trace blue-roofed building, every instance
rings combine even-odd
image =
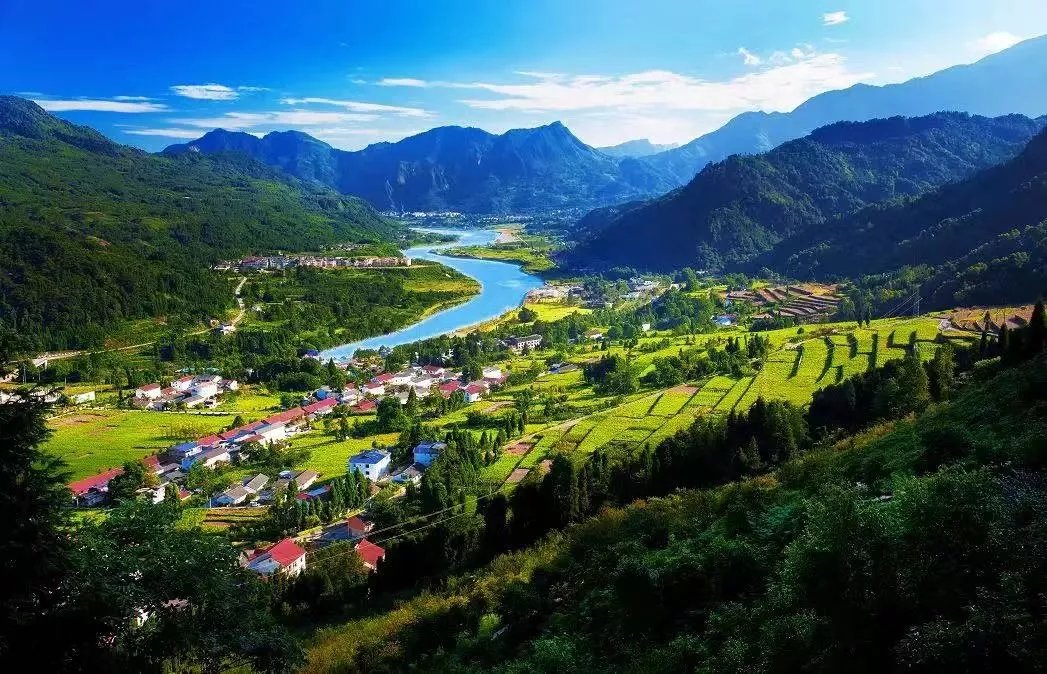
[[[180,459],[184,459],[200,453],[203,451],[199,444],[195,441],[187,441],[174,446],[169,452],[172,457]]]
[[[422,466],[427,467],[439,456],[442,451],[446,449],[446,444],[442,442],[427,441],[418,444],[413,450],[414,462]]]
[[[376,481],[388,474],[390,463],[390,454],[383,451],[372,449],[360,453],[351,457],[348,462],[347,468],[349,472],[356,470],[373,481]]]

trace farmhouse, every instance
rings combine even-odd
[[[354,516],[347,519],[346,523],[349,536],[352,538],[361,538],[367,535],[374,527],[374,523],[363,519],[359,516]]]
[[[471,403],[479,401],[484,393],[486,393],[486,386],[480,383],[472,383],[464,388],[466,402]]]
[[[111,480],[124,472],[123,467],[112,469],[68,484],[68,486],[73,495],[74,499],[78,505],[93,506],[108,500],[108,487]]]
[[[516,353],[520,353],[525,349],[534,349],[539,347],[542,342],[541,335],[534,334],[522,337],[512,337],[507,340],[507,345],[509,349]]]
[[[231,506],[240,504],[253,495],[253,492],[247,489],[242,485],[234,485],[215,498],[214,502],[219,505]]]
[[[360,453],[351,457],[348,462],[348,473],[357,470],[372,481],[377,481],[383,477],[388,473],[390,461],[390,453],[372,449]]]
[[[392,476],[392,481],[401,484],[405,484],[409,482],[415,484],[420,484],[424,470],[424,466],[416,463],[404,468]]]
[[[384,558],[385,554],[384,549],[379,546],[364,539],[362,539],[356,544],[355,549],[363,562],[364,566],[373,571],[376,570],[378,562]]]
[[[161,386],[156,383],[149,383],[151,384],[146,384],[140,387],[135,390],[135,397],[150,400],[155,400],[161,397]]]
[[[443,442],[427,441],[418,444],[413,450],[413,454],[414,462],[426,467],[432,464],[442,451],[446,450],[447,445]]]
[[[377,404],[374,400],[362,400],[352,408],[352,412],[356,414],[366,414],[375,411]]]
[[[290,577],[298,576],[306,567],[306,551],[295,543],[292,538],[286,538],[263,550],[250,553],[242,557],[241,564],[246,568],[263,576],[270,576],[277,573]]]

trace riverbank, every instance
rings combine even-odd
[[[320,355],[324,359],[347,360],[359,349],[389,348],[442,335],[451,334],[494,319],[521,305],[529,291],[544,285],[543,279],[522,269],[520,264],[503,260],[453,256],[448,254],[450,247],[488,249],[501,234],[497,230],[474,230],[428,229],[423,231],[436,234],[454,235],[459,238],[453,243],[418,246],[404,251],[405,255],[413,260],[425,260],[442,264],[476,281],[480,286],[480,292],[465,302],[430,315],[400,330],[328,349]]]

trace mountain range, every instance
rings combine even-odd
[[[588,208],[655,194],[671,189],[675,184],[645,162],[629,156],[611,156],[583,143],[559,122],[532,129],[516,129],[497,136],[477,128],[439,127],[394,143],[378,143],[356,152],[339,150],[300,132],[272,132],[261,139],[246,133],[215,130],[192,142],[169,146],[163,153],[170,156],[191,153],[242,153],[298,177],[333,187],[341,192],[362,197],[379,209],[393,211],[513,212],[567,208]]]
[[[194,319],[211,318],[233,303],[229,283],[207,271],[217,261],[255,251],[312,249],[338,241],[389,242],[401,229],[361,200],[307,182],[245,157],[161,157],[112,142],[94,130],[58,119],[28,100],[3,95],[0,99],[0,333],[11,328],[29,351],[97,345],[116,327],[129,320],[179,315]]]
[[[679,147],[645,158],[651,165],[680,184],[687,182],[708,163],[720,161],[733,154],[751,154],[765,152],[787,141],[805,136],[817,128],[839,121],[864,121],[895,116],[922,116],[941,111],[960,111],[992,117],[1015,113],[1036,117],[1047,112],[1047,35],[1025,41],[971,64],[960,65],[900,83],[881,86],[860,84],[814,96],[790,112],[745,112],[733,118],[721,127]]]
[[[620,157],[646,157],[677,148],[679,144],[656,144],[652,143],[647,138],[627,141],[613,146],[600,147],[599,150],[605,154]]]
[[[394,143],[378,143],[356,152],[338,150],[301,132],[273,132],[260,139],[246,133],[215,130],[196,140],[167,147],[166,154],[240,152],[299,177],[363,198],[379,209],[392,211],[443,210],[488,213],[594,208],[654,197],[689,182],[703,167],[734,154],[758,154],[811,133],[814,129],[839,121],[860,121],[897,116],[913,117],[950,110],[993,117],[1013,113],[1037,116],[1047,112],[1047,36],[1026,41],[972,64],[957,66],[898,84],[875,86],[861,84],[816,96],[789,112],[747,112],[737,116],[720,128],[679,147],[666,150],[643,139],[599,149],[586,145],[559,122],[532,129],[514,129],[498,136],[475,128],[439,127]]]
[[[877,202],[917,195],[1016,156],[1047,121],[1017,115],[989,118],[959,113],[939,113],[923,117],[835,123],[760,155],[735,155],[704,168],[689,184],[655,200],[599,210],[583,218],[575,235],[582,240],[567,256],[569,266],[597,268],[620,266],[665,270],[689,266],[711,270],[737,266],[771,250],[792,236],[806,235],[814,242],[831,235],[831,220]]]

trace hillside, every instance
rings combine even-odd
[[[923,285],[923,296],[937,306],[1028,301],[1047,285],[1047,245],[1044,234],[1047,223],[1047,133],[1042,132],[1012,161],[983,171],[962,182],[946,186],[914,200],[871,206],[843,219],[822,231],[811,231],[781,245],[758,262],[797,276],[820,277],[887,273],[908,266],[926,265],[935,271]]]
[[[799,232],[807,231],[815,238],[832,235],[822,224],[831,219],[879,201],[916,195],[1014,157],[1044,124],[1046,119],[1033,120],[1016,114],[992,119],[959,113],[938,113],[920,118],[895,118],[856,123],[836,123],[761,155],[732,157],[704,169],[689,184],[651,202],[628,204],[591,213],[579,223],[581,241],[566,259],[572,266],[604,268],[619,265],[662,270],[691,266],[705,269],[720,268],[749,260]]]
[[[765,152],[787,141],[805,136],[817,128],[838,121],[861,121],[894,116],[922,116],[945,110],[952,110],[992,117],[1015,113],[1035,117],[1047,113],[1047,92],[1042,85],[1047,79],[1047,36],[1026,41],[972,64],[955,66],[926,76],[891,85],[877,86],[858,84],[846,89],[828,92],[813,97],[792,111],[784,113],[748,112],[738,115],[723,126],[680,147],[647,157],[645,161],[683,185],[707,164],[720,161],[733,154],[751,154]]]
[[[362,197],[381,210],[420,211],[511,212],[591,207],[663,192],[676,185],[649,166],[631,157],[612,157],[583,143],[559,122],[533,129],[516,129],[497,136],[475,128],[439,127],[394,143],[378,143],[356,152],[337,150],[301,132],[273,132],[260,139],[248,134],[214,130],[197,140],[167,147],[165,155],[232,153],[242,153],[306,180],[318,182],[342,192]]]
[[[233,304],[229,284],[208,271],[208,267],[219,260],[255,251],[308,249],[339,241],[381,241],[398,231],[361,201],[291,179],[266,166],[241,158],[157,157],[109,141],[93,130],[59,120],[27,100],[0,96],[0,332],[16,333],[22,351],[99,345],[107,334],[129,320],[177,315],[193,320],[214,317]]]

